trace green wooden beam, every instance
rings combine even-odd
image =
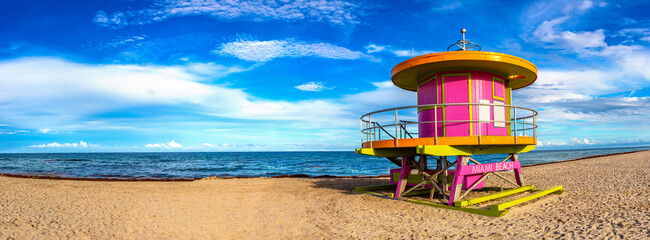
[[[488,145],[490,146],[482,145],[478,146],[468,145],[421,145],[416,148],[416,154],[421,154],[437,156],[451,156],[472,155],[487,154],[510,153],[523,153],[528,152],[535,149],[535,145]]]
[[[355,149],[355,153],[360,154],[375,156],[382,157],[392,157],[411,156],[415,156],[416,154],[416,150],[415,146],[410,148],[365,148]]]
[[[526,191],[532,190],[534,189],[533,185],[528,185],[517,188],[511,189],[493,194],[488,195],[472,199],[457,201],[454,202],[454,206],[462,207],[476,204],[503,197],[507,196]]]
[[[387,185],[383,185],[369,186],[365,186],[357,187],[352,191],[359,192],[370,191],[375,190],[379,190],[395,188],[396,186],[397,185],[389,184]]]
[[[490,209],[496,211],[500,211],[508,208],[537,198],[553,193],[560,194],[564,192],[566,190],[564,190],[562,185],[545,190],[541,191],[531,195],[518,199],[513,200],[511,201],[498,204],[494,204],[490,206]]]
[[[423,200],[407,199],[394,199],[394,193],[385,194],[369,191],[363,191],[355,189],[354,191],[393,200],[402,200],[408,202],[429,206],[440,208],[447,209],[462,211],[485,216],[495,217],[499,217],[505,215],[509,211],[508,209],[502,210],[481,209],[475,208],[460,207],[450,206],[446,205]]]
[[[504,215],[508,212],[508,209],[503,210],[499,210],[485,209],[475,208],[459,207],[446,205],[423,200],[408,199],[404,199],[404,201],[429,206],[440,208],[455,210],[486,216],[495,217],[500,217]]]
[[[430,194],[431,190],[429,187],[428,189],[414,190],[403,195],[404,196],[412,196],[424,194]]]

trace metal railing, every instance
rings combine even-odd
[[[449,123],[478,123],[478,133],[471,136],[478,136],[479,145],[481,142],[481,136],[486,136],[486,134],[482,134],[481,126],[485,123],[501,123],[505,125],[506,131],[510,130],[510,136],[513,136],[515,144],[517,144],[517,136],[528,136],[532,133],[533,138],[537,138],[537,122],[536,118],[538,113],[532,109],[517,106],[500,104],[476,103],[448,103],[446,104],[430,104],[399,107],[376,111],[363,115],[360,120],[361,126],[361,143],[370,142],[371,146],[373,141],[394,139],[396,148],[398,145],[398,139],[413,138],[419,138],[419,132],[411,129],[416,128],[421,124],[433,124],[434,133],[433,135],[434,141],[437,145],[438,139],[438,124],[442,124],[444,129]],[[478,116],[481,116],[481,106],[490,106],[492,112],[494,107],[504,107],[509,114],[510,119],[505,121],[487,120],[442,120],[438,121],[438,109],[444,109],[451,106],[465,106],[473,108],[478,108]],[[398,116],[406,116],[410,119],[417,119],[417,113],[421,108],[421,111],[428,110],[433,110],[434,116],[433,121],[429,121],[421,122],[409,120],[400,120]],[[391,122],[388,124],[380,124],[379,121],[386,122]]]

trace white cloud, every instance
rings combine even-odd
[[[347,127],[356,127],[357,113],[351,114],[348,104],[335,99],[321,100],[283,101],[264,99],[253,96],[240,89],[229,88],[212,83],[210,76],[189,66],[145,66],[110,64],[106,65],[78,64],[55,58],[23,58],[0,62],[0,86],[0,112],[0,122],[12,125],[14,128],[39,129],[45,126],[58,131],[70,132],[93,129],[107,129],[123,131],[137,130],[142,131],[176,131],[168,127],[170,123],[182,129],[189,123],[197,121],[203,125],[191,124],[194,128],[217,125],[226,127],[233,133],[250,130],[250,123],[219,122],[225,119],[246,119],[257,121],[255,128],[257,132],[278,128],[276,120],[283,120],[282,126],[290,126],[293,130]],[[140,109],[136,116],[122,114],[132,109]],[[188,117],[178,118],[168,112],[178,113]],[[150,147],[157,147],[156,143],[151,143]],[[211,119],[203,124],[204,119]],[[97,117],[107,115],[111,117]],[[227,136],[232,136],[229,131]]]
[[[171,142],[165,143],[153,143],[155,144],[150,143],[144,146],[147,148],[163,148],[167,149],[174,148],[182,148],[183,146],[173,140]]]
[[[594,5],[594,3],[592,1],[588,0],[584,1],[578,6],[579,11],[580,10],[586,10],[591,9]]]
[[[98,11],[93,19],[93,23],[94,22],[100,26],[107,27],[118,28],[126,26],[128,24],[125,13],[123,12],[117,12],[113,13],[110,17],[105,11]]]
[[[173,140],[171,142],[167,143],[168,146],[172,148],[178,148],[183,147],[182,145],[178,143]]]
[[[41,128],[36,131],[39,133],[43,133],[45,134],[53,132],[50,128]]]
[[[578,32],[566,31],[559,31],[557,26],[569,20],[569,16],[563,16],[549,21],[545,21],[538,26],[532,34],[532,35],[536,40],[540,41],[550,48],[565,49],[569,49],[575,51],[580,51],[587,48],[605,47],[607,45],[604,40],[605,39],[604,30],[600,29],[593,31],[582,31]]]
[[[447,11],[456,9],[462,6],[463,1],[455,0],[440,0],[438,1],[432,1],[436,4],[435,5],[433,8],[434,11]]]
[[[614,35],[613,33],[612,37],[627,37],[646,36],[650,35],[650,29],[648,28],[625,28],[618,30]]]
[[[200,145],[203,147],[212,148],[224,148],[224,149],[232,147],[228,144],[214,144],[208,143],[204,143]]]
[[[233,56],[246,61],[263,62],[269,61],[275,58],[288,57],[318,57],[336,59],[368,59],[373,60],[372,57],[361,52],[354,51],[327,43],[309,43],[290,39],[286,40],[272,40],[268,41],[246,40],[240,39],[233,42],[225,43],[221,45],[219,49],[213,52],[223,55]]]
[[[17,130],[13,131],[0,131],[0,134],[12,135],[20,133],[28,133],[31,131],[23,130]]]
[[[210,148],[212,148],[217,147],[215,145],[208,143],[203,143],[202,146]]]
[[[89,146],[94,147],[98,146],[99,145],[89,144],[83,141],[78,142],[80,143],[60,143],[54,142],[46,144],[35,145],[31,145],[30,147],[35,148],[88,148]]]
[[[296,86],[294,86],[295,88],[303,91],[318,92],[325,90],[332,89],[331,87],[325,87],[323,83],[321,82],[310,82]]]
[[[356,5],[348,2],[336,0],[328,0],[310,1],[306,0],[290,1],[239,0],[169,0],[165,1],[159,0],[149,8],[138,10],[120,11],[109,14],[103,11],[98,11],[93,21],[100,26],[118,28],[128,25],[143,25],[163,21],[172,17],[203,15],[225,20],[262,21],[273,20],[296,21],[325,22],[337,25],[358,24],[355,13],[357,9]]]
[[[384,51],[386,48],[386,46],[381,46],[373,44],[370,44],[364,47],[367,51],[367,53],[372,53]]]
[[[586,138],[582,138],[582,139],[576,137],[572,137],[572,138],[568,140],[550,141],[545,141],[543,144],[542,142],[538,140],[538,144],[537,145],[541,147],[573,147],[580,146],[593,145],[597,143],[592,140],[590,140]]]
[[[416,51],[413,49],[409,50],[403,49],[399,49],[392,46],[386,45],[369,44],[365,46],[367,53],[389,52],[396,56],[401,57],[410,57],[423,55],[432,53],[435,51],[425,50],[420,50]]]

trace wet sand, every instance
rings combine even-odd
[[[0,239],[243,239],[411,239],[470,238],[504,239],[521,238],[561,238],[650,239],[650,151],[633,153],[527,167],[523,169],[525,183],[541,189],[563,184],[567,191],[561,195],[551,195],[513,208],[504,217],[494,218],[397,201],[351,192],[355,186],[386,184],[387,178],[276,178],[210,179],[182,182],[140,182],[64,180],[0,177]],[[489,178],[486,186],[497,184],[496,179]]]

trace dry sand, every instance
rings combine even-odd
[[[293,239],[403,239],[478,238],[498,239],[543,238],[650,239],[650,151],[523,168],[525,181],[540,188],[564,185],[567,191],[561,195],[552,195],[514,208],[502,218],[493,218],[376,197],[352,192],[355,186],[385,184],[388,179],[322,179],[292,178],[208,179],[189,182],[114,182],[59,180],[0,177],[0,239]]]

